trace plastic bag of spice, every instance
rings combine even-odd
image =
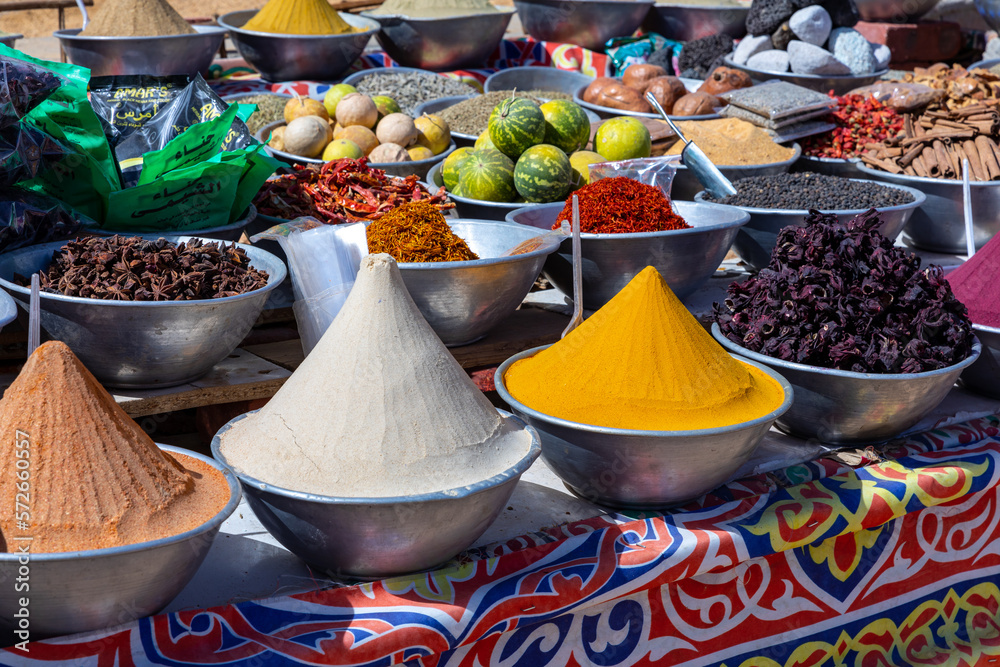
[[[897,81],[884,81],[852,90],[849,94],[857,94],[865,96],[872,96],[898,112],[905,112],[924,107],[945,97],[946,91],[932,88],[923,84],[909,83]]]
[[[94,221],[74,214],[59,202],[43,195],[19,188],[8,188],[0,187],[0,253],[34,244],[71,238],[82,226],[96,226]]]
[[[54,68],[46,67],[40,62],[33,59],[16,57],[9,53],[0,53],[0,128],[5,128],[15,124],[59,88],[65,79],[58,72],[64,66],[54,63]]]
[[[682,164],[680,156],[669,156],[667,157],[645,158],[612,162],[598,163],[590,165],[590,181],[593,182],[601,178],[616,177],[626,177],[660,189],[666,197],[670,199],[672,183],[678,167]],[[671,201],[672,206],[676,213],[676,208]]]
[[[103,124],[106,135],[113,148],[124,138],[153,118],[162,108],[175,99],[182,90],[191,83],[191,79],[185,75],[160,77],[145,75],[124,75],[116,76],[93,77],[90,82],[90,98],[92,106]]]

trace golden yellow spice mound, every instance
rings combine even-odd
[[[518,361],[508,369],[503,379],[510,394],[523,404],[542,413],[578,423],[623,429],[669,431],[713,428],[746,422],[763,416],[778,408],[784,400],[783,387],[763,372],[731,357],[683,306],[654,267],[647,267],[608,303],[558,343],[529,358]]]
[[[135,422],[124,412],[63,342],[49,342],[37,348],[0,402],[0,521],[0,551],[14,552],[29,536],[31,553],[51,553],[114,547],[168,537],[198,527],[221,510],[231,496],[226,481],[218,471],[190,456],[173,457],[161,451]]]
[[[325,0],[269,0],[260,11],[241,27],[246,30],[269,33],[293,35],[333,35],[359,31],[344,20],[334,8]]]
[[[702,149],[714,164],[726,166],[738,166],[768,164],[790,160],[794,154],[794,149],[777,144],[763,129],[741,119],[731,118],[722,118],[704,121],[682,121],[678,124],[685,137]],[[685,147],[684,142],[678,141],[667,151],[666,155],[679,155]]]

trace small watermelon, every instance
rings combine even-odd
[[[488,122],[489,135],[496,148],[506,155],[515,160],[527,149],[542,142],[545,136],[545,117],[537,104],[527,99],[511,97],[502,101],[494,107]]]
[[[459,170],[461,165],[464,161],[472,152],[474,148],[468,147],[461,147],[449,154],[447,158],[443,161],[441,170],[442,182],[448,191],[453,191],[457,185],[459,180]]]
[[[459,186],[464,196],[473,199],[496,202],[510,202],[517,194],[514,184],[514,162],[500,151],[492,149],[479,149],[473,151],[462,163],[459,170]]]
[[[557,99],[542,104],[540,108],[544,116],[546,125],[544,143],[556,146],[568,154],[586,147],[590,139],[591,128],[590,121],[583,108],[571,101]]]
[[[514,171],[514,184],[518,193],[529,203],[546,203],[564,199],[571,189],[573,174],[569,159],[565,153],[557,147],[549,144],[540,144],[527,149],[517,161]]]
[[[490,137],[488,128],[482,132],[476,140],[473,147],[477,149],[488,148],[497,150]]]

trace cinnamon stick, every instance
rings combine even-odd
[[[930,178],[938,178],[942,176],[943,171],[942,166],[938,164],[936,153],[931,145],[925,145],[920,155],[920,158]]]
[[[924,177],[929,177],[928,171],[923,163],[921,156],[918,155],[913,161],[912,164],[917,176]]]
[[[974,141],[970,140],[966,140],[962,144],[963,149],[969,160],[971,171],[977,181],[983,181],[987,180],[985,171],[977,148]]]
[[[898,174],[903,173],[904,170],[892,162],[885,160],[878,159],[868,155],[862,155],[861,158],[862,162],[869,165],[893,174]]]
[[[913,162],[918,155],[922,152],[923,148],[921,144],[918,144],[908,149],[897,161],[900,166],[905,168]]]
[[[978,150],[988,180],[992,181],[1000,178],[1000,163],[998,163],[994,150],[995,145],[988,137],[982,136],[978,136],[974,142]]]
[[[937,161],[943,175],[950,178],[955,176],[955,173],[952,167],[952,163],[945,148],[944,143],[939,140],[935,140],[932,145]]]

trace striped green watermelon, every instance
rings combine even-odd
[[[514,185],[514,162],[500,151],[492,149],[476,149],[463,160],[459,168],[459,187],[463,196],[468,198],[496,202],[511,202],[517,194]]]
[[[518,192],[528,203],[545,203],[564,199],[572,187],[572,168],[568,157],[560,148],[549,144],[540,144],[527,149],[517,161],[514,171],[514,184]]]
[[[494,107],[488,122],[489,135],[496,148],[506,155],[515,160],[527,149],[542,142],[545,136],[545,117],[537,104],[527,99],[512,97],[501,102]]]
[[[552,100],[541,105],[541,110],[545,119],[546,128],[544,142],[556,146],[568,154],[586,147],[590,140],[591,127],[590,121],[582,107],[568,100]]]
[[[473,150],[472,148],[467,146],[459,148],[454,151],[443,161],[441,171],[442,180],[444,185],[449,191],[453,191],[458,184],[460,166]]]

